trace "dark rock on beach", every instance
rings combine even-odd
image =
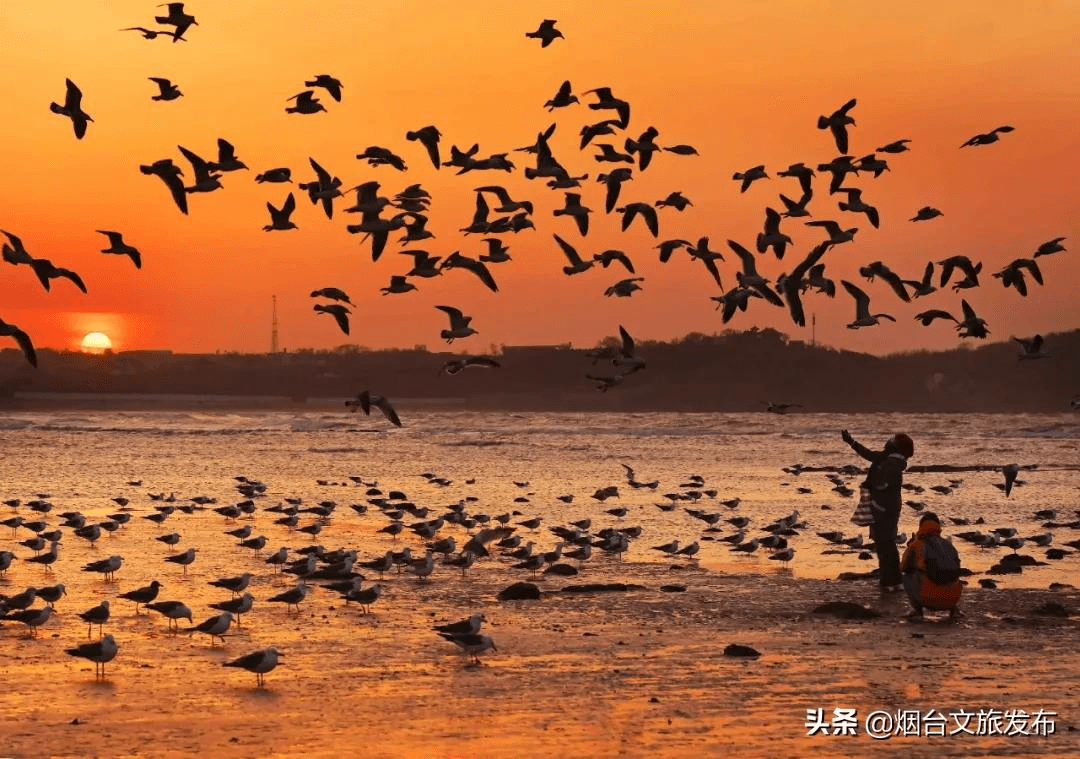
[[[624,592],[632,590],[639,590],[644,589],[644,586],[634,584],[620,583],[589,583],[591,584],[573,585],[562,588],[562,592],[567,593],[608,592]]]
[[[853,602],[841,601],[835,601],[823,604],[813,609],[812,613],[817,614],[826,614],[836,616],[843,619],[871,619],[881,617],[880,613],[872,609]]]
[[[1043,616],[1050,616],[1062,618],[1067,618],[1069,614],[1068,610],[1062,604],[1055,602],[1047,602],[1031,610],[1032,614]]]
[[[677,593],[686,592],[686,585],[671,584],[667,585],[663,585],[658,589],[663,592],[673,593]]]
[[[523,582],[518,582],[502,590],[497,596],[499,601],[520,600],[532,600],[539,599],[541,595],[539,587],[533,583]]]
[[[731,657],[758,657],[762,653],[751,647],[738,644],[729,644],[724,650],[724,655]]]

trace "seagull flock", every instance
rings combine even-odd
[[[630,128],[632,106],[608,85],[577,92],[567,79],[542,106],[549,112],[584,106],[604,117],[580,130],[579,151],[600,150],[589,157],[557,156],[549,142],[559,123],[538,130],[530,145],[484,155],[476,143],[465,149],[452,144],[446,161],[439,128],[431,124],[405,132],[404,141],[418,143],[434,169],[455,168],[457,175],[486,171],[513,173],[518,169],[510,153],[521,153],[533,165],[523,167],[524,177],[563,194],[563,205],[551,215],[570,218],[581,240],[571,242],[563,229],[552,233],[553,249],[567,260],[562,272],[570,277],[618,263],[630,275],[603,288],[604,297],[629,298],[644,289],[645,277],[637,276],[631,254],[616,248],[588,254],[581,251],[597,221],[614,213],[623,232],[641,224],[655,240],[660,262],[667,263],[680,250],[701,263],[721,294],[711,296],[725,324],[759,300],[788,311],[795,326],[806,326],[804,299],[808,292],[834,298],[837,284],[825,272],[835,247],[853,242],[861,228],[843,220],[856,214],[878,229],[883,214],[865,198],[873,189],[852,186],[854,176],[878,177],[891,169],[890,158],[912,150],[910,138],[897,139],[857,158],[848,148],[855,140],[855,97],[817,120],[817,129],[827,132],[839,155],[815,166],[800,161],[775,171],[775,176],[798,181],[798,192],[779,192],[777,203],[766,207],[763,229],[756,234],[754,250],[730,238],[726,246],[739,259],[732,287],[725,287],[719,263],[727,260],[722,252],[710,248],[710,237],[661,239],[662,220],[694,204],[680,190],[655,201],[623,200],[625,184],[669,156],[697,156],[693,145],[659,143],[660,130],[650,125],[635,137]],[[494,270],[511,260],[507,236],[537,229],[532,200],[513,197],[504,186],[487,182],[475,187],[475,211],[470,222],[459,229],[466,239],[478,234],[487,251],[475,257],[455,251],[439,256],[415,246],[428,244],[436,236],[427,229],[432,196],[417,182],[390,196],[380,194],[381,183],[371,178],[350,187],[335,173],[309,157],[313,177],[295,184],[332,221],[336,207],[354,191],[356,201],[342,212],[359,215],[359,222],[346,225],[347,234],[362,235],[375,262],[386,252],[392,234],[412,265],[379,290],[385,295],[402,295],[418,290],[415,280],[436,278],[456,269],[468,271],[492,292],[499,292]],[[185,146],[177,146],[191,173],[167,156],[138,166],[140,172],[161,179],[178,211],[188,215],[192,196],[223,190],[225,175],[248,169],[229,140],[218,138],[215,158],[205,158]],[[901,302],[908,303],[950,286],[955,293],[979,286],[983,262],[958,254],[927,263],[919,279],[906,279],[880,260],[858,268],[870,284],[879,278]],[[1065,251],[1063,236],[1033,246],[1030,256],[1016,258],[992,275],[1021,296],[1028,295],[1029,281],[1043,284],[1039,258]],[[305,89],[287,98],[287,118],[329,114],[318,93],[341,103],[347,85],[324,72],[304,81]],[[67,278],[84,293],[88,290],[78,274],[30,254],[18,235],[1,230],[7,239],[2,248],[5,262],[31,267],[46,291],[54,278]],[[986,339],[991,330],[966,299],[960,299],[959,312],[938,308],[921,311],[913,317],[928,328],[938,321],[952,321],[960,338]],[[138,31],[147,41],[162,38],[184,43],[198,22],[179,2],[166,3],[167,14],[153,16],[158,27],[132,26],[121,31]],[[788,271],[765,277],[762,270],[771,260],[782,261],[795,242],[784,228],[793,218],[828,235]],[[871,292],[851,281],[839,280],[855,306],[849,329],[872,328],[897,317],[871,307]],[[68,78],[64,103],[50,103],[51,111],[70,120],[76,138],[83,141],[93,120],[84,108],[82,90]],[[329,301],[313,304],[315,313],[329,315],[347,336],[353,303],[342,287],[325,287],[311,294]],[[369,145],[355,156],[369,167],[407,173],[409,157],[396,147]],[[295,230],[296,193],[290,191],[282,201],[266,201],[270,221],[261,228],[269,233]],[[481,333],[463,307],[440,304],[450,323],[439,335],[449,344]],[[585,193],[590,173],[565,167],[589,159],[597,163],[619,165],[597,175],[592,183],[604,185],[603,213],[589,206]],[[732,174],[741,193],[754,192],[771,177],[764,163]],[[102,253],[128,256],[140,268],[143,255],[117,231],[99,230],[111,243]],[[12,337],[32,365],[38,361],[28,332],[0,320],[0,336]],[[553,18],[523,36],[546,47],[566,39]],[[1016,130],[1007,124],[964,140],[960,148],[992,145]],[[275,166],[255,174],[257,184],[293,184],[293,167]],[[172,101],[185,94],[168,78],[150,77],[160,90],[151,100]],[[1021,358],[1043,358],[1042,337],[1020,338]],[[621,383],[627,373],[617,371],[599,381],[595,372],[584,372],[602,392]],[[908,221],[921,224],[944,217],[943,211],[925,204]],[[460,364],[465,358],[449,361],[445,373],[459,366],[498,368],[496,359]],[[829,175],[827,189],[819,188],[818,174]]]
[[[742,497],[727,497],[695,472],[670,485],[639,476],[631,464],[621,463],[624,481],[599,486],[592,492],[559,494],[559,523],[541,506],[529,481],[511,483],[521,494],[501,514],[480,510],[475,477],[456,482],[429,470],[416,475],[417,487],[390,486],[357,474],[315,482],[321,488],[338,487],[352,501],[346,509],[330,498],[309,503],[301,496],[282,495],[270,506],[272,488],[259,479],[238,474],[230,485],[243,500],[218,506],[218,498],[202,495],[187,498],[143,488],[142,479],[127,482],[138,494],[113,497],[106,517],[95,522],[80,512],[56,508],[49,493],[0,501],[11,513],[0,521],[13,550],[0,550],[0,577],[5,583],[33,581],[22,591],[0,596],[0,620],[24,625],[33,640],[67,602],[68,585],[58,581],[60,548],[86,556],[68,544],[84,542],[90,552],[102,541],[119,552],[75,565],[101,581],[81,584],[100,594],[95,605],[73,614],[87,626],[86,641],[64,649],[67,654],[95,663],[95,677],[105,677],[106,666],[119,655],[123,643],[105,629],[120,616],[160,615],[169,634],[205,635],[212,648],[254,624],[256,632],[299,611],[313,597],[336,597],[365,616],[386,605],[404,602],[408,585],[470,580],[469,570],[485,572],[488,580],[508,574],[524,582],[546,577],[571,577],[616,565],[646,531],[627,519],[655,508],[683,520],[680,535],[697,531],[696,540],[673,539],[647,547],[671,561],[696,563],[704,544],[726,549],[734,558],[760,555],[785,566],[796,558],[796,540],[806,551],[809,525],[798,509],[767,521],[740,512]],[[1041,510],[1028,516],[1044,529],[1026,536],[1016,525],[956,534],[981,550],[1012,549],[989,573],[1014,573],[1036,560],[1016,554],[1024,544],[1046,548],[1046,558],[1059,560],[1080,549],[1080,539],[1053,548],[1054,528],[1080,529],[1080,511],[1058,522],[1058,510]],[[814,470],[796,463],[782,469],[796,498],[814,495],[816,471],[839,498],[852,498],[861,469],[852,465]],[[453,644],[476,666],[485,651],[499,651],[492,637],[481,630],[487,616],[473,610],[465,620],[434,625],[432,633]],[[199,568],[206,563],[221,567],[222,546],[207,546],[208,560],[196,545],[174,553],[188,527],[203,534],[218,529],[235,553],[226,563],[237,573],[218,577]],[[258,687],[287,653],[272,645],[223,662],[255,674]],[[854,554],[869,560],[872,549],[862,533],[816,532],[826,545],[822,553]],[[962,478],[928,486],[905,481],[905,505],[917,512],[927,507],[923,492],[945,499],[965,485]],[[181,597],[200,581],[228,596],[208,604],[205,616]],[[1019,475],[1034,468],[1009,464],[999,468],[1003,480],[991,483],[1006,496],[1028,483]],[[317,541],[339,531],[343,537],[369,534],[368,556],[346,544],[330,550]],[[949,517],[953,525],[985,525],[985,520]],[[384,401],[368,394],[355,403],[378,406]],[[131,548],[141,559],[134,567],[123,556]],[[246,628],[243,619],[257,607],[262,611]],[[146,548],[152,539],[165,547],[163,554]],[[542,546],[545,533],[555,544]],[[566,518],[569,508],[581,518]]]

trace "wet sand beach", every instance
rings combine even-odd
[[[260,604],[216,647],[203,635],[170,634],[157,614],[135,616],[131,602],[117,601],[108,627],[122,646],[103,681],[95,681],[92,663],[63,655],[63,648],[86,638],[86,628],[63,601],[36,641],[12,622],[0,628],[4,649],[3,754],[18,757],[336,756],[355,751],[369,757],[701,757],[743,752],[751,756],[1065,756],[1079,753],[1077,619],[1035,613],[1048,602],[1076,612],[1080,596],[1073,588],[1056,591],[966,589],[960,621],[931,616],[923,623],[908,623],[903,597],[880,594],[870,582],[796,580],[785,574],[729,575],[692,567],[611,562],[582,579],[537,580],[545,595],[537,601],[498,602],[495,595],[506,585],[506,573],[480,570],[431,582],[387,576],[384,596],[367,616],[326,590],[315,590],[292,615],[278,604]],[[429,628],[452,619],[446,609],[484,613],[498,650],[485,652],[476,667]],[[865,718],[875,710],[939,712],[945,736],[917,734],[875,741],[866,734]],[[1026,722],[967,724],[976,735],[957,735],[959,710],[976,711],[1055,712],[1049,736],[1022,735]],[[271,643],[285,654],[261,690],[250,673],[220,666],[222,662]],[[857,709],[857,736],[808,734],[808,710],[821,709],[828,722],[837,708]],[[858,621],[811,612],[830,600],[855,602],[882,614]],[[632,583],[627,591],[568,593],[557,589],[587,581]],[[284,579],[251,585],[258,598],[287,587]],[[751,646],[759,657],[724,656],[729,643]],[[685,586],[685,592],[660,591],[670,585]]]

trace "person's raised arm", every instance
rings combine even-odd
[[[869,449],[854,439],[848,431],[845,429],[841,431],[842,439],[859,455],[863,458],[869,461],[873,461],[877,458],[878,453]]]

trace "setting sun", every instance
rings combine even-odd
[[[102,353],[112,348],[112,342],[106,334],[101,332],[92,332],[85,335],[81,343],[81,348],[84,352],[91,353]]]

